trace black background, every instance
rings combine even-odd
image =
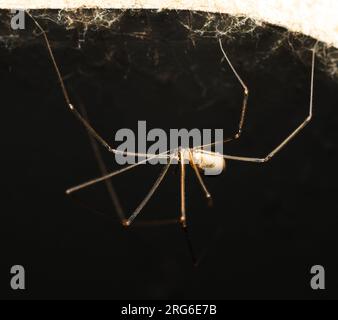
[[[337,83],[326,74],[319,62],[316,72],[314,120],[303,132],[270,162],[264,165],[230,162],[222,176],[204,178],[214,198],[214,208],[207,208],[192,170],[188,169],[187,188],[187,212],[196,251],[208,249],[199,267],[195,268],[192,264],[184,237],[178,225],[124,228],[119,225],[116,215],[102,185],[80,193],[78,198],[104,214],[97,214],[68,198],[64,192],[67,188],[100,175],[86,132],[67,109],[42,38],[35,35],[32,23],[28,20],[26,30],[21,33],[23,44],[11,50],[2,47],[0,51],[2,125],[1,144],[2,171],[1,178],[1,206],[0,297],[14,299],[81,299],[164,299],[306,299],[338,298],[337,233],[337,146],[338,100]],[[127,15],[120,29],[114,33],[108,30],[90,31],[81,49],[75,48],[78,42],[76,29],[67,31],[44,21],[59,64],[74,102],[85,106],[93,124],[104,137],[113,143],[114,132],[120,128],[135,128],[138,120],[147,120],[148,128],[223,128],[227,136],[236,129],[243,93],[223,59],[216,39],[212,37],[191,37],[177,21],[177,16],[186,13],[142,13],[137,16]],[[300,59],[287,44],[269,55],[279,30],[267,27],[252,35],[223,39],[226,51],[251,91],[246,125],[242,139],[224,146],[225,153],[252,156],[264,156],[306,117],[309,97],[310,51],[304,50]],[[143,166],[112,180],[123,206],[128,213],[140,202],[161,170],[160,166]],[[165,219],[179,217],[179,175],[173,168],[154,197],[138,219]],[[27,289],[18,293],[10,289],[10,267],[17,263],[26,268]],[[318,263],[326,268],[326,291],[312,291],[310,268]],[[102,148],[109,169],[118,168]],[[147,31],[147,37],[134,36],[142,28]]]

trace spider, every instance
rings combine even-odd
[[[278,145],[269,153],[263,158],[221,154],[205,150],[206,147],[220,143],[225,143],[230,141],[239,139],[242,133],[247,107],[249,95],[249,89],[240,76],[231,62],[223,47],[222,40],[219,38],[219,45],[224,58],[228,64],[243,90],[243,99],[238,128],[233,136],[223,141],[217,141],[211,144],[198,146],[191,148],[179,148],[158,154],[145,154],[125,152],[114,149],[96,130],[90,123],[82,111],[73,104],[71,100],[56,60],[46,32],[33,16],[27,12],[43,36],[51,60],[57,76],[66,103],[69,110],[80,122],[88,132],[92,140],[95,141],[111,153],[135,156],[144,156],[145,159],[116,171],[109,173],[104,170],[104,175],[81,184],[67,190],[65,194],[70,195],[80,190],[101,182],[107,182],[111,178],[134,168],[155,158],[167,159],[167,163],[153,185],[151,189],[139,205],[128,218],[124,214],[121,210],[117,210],[123,226],[127,227],[131,226],[134,221],[159,187],[166,175],[170,166],[175,161],[180,167],[180,214],[179,221],[184,231],[187,231],[188,224],[187,223],[185,186],[186,164],[190,164],[204,193],[206,198],[211,202],[212,198],[202,178],[201,171],[208,169],[224,170],[226,167],[226,161],[236,161],[258,163],[265,163],[269,161],[293,139],[297,136],[300,132],[312,119],[314,87],[315,63],[316,49],[318,44],[318,40],[312,50],[312,60],[310,86],[310,99],[308,113],[304,121],[295,129]]]

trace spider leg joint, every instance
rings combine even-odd
[[[131,223],[129,220],[125,219],[122,221],[122,225],[127,228],[130,227]]]

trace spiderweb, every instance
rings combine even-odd
[[[305,53],[313,47],[314,41],[307,36],[290,32],[286,29],[259,22],[243,16],[232,16],[225,14],[191,11],[169,11],[147,10],[148,14],[152,20],[170,20],[176,19],[176,24],[181,27],[179,36],[196,43],[202,39],[222,38],[229,42],[234,41],[239,43],[252,42],[266,43],[258,53],[257,58],[253,67],[275,54],[282,48],[286,47],[298,58],[302,60]],[[38,10],[32,11],[35,17],[45,22],[45,26],[52,29],[58,26],[68,31],[77,30],[77,43],[72,45],[80,47],[87,41],[92,41],[96,31],[114,34],[122,34],[129,37],[154,39],[170,37],[174,41],[178,34],[156,34],[150,21],[144,21],[144,10],[86,9],[79,9],[75,10]],[[3,10],[0,14],[0,46],[10,50],[27,44],[27,42],[33,35],[23,34],[10,28],[10,12]],[[320,67],[333,79],[338,80],[338,52],[336,48],[321,44],[318,51],[317,55],[321,62]],[[131,20],[140,22],[130,27]]]

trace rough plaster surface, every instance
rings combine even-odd
[[[338,48],[338,0],[0,0],[0,8],[24,9],[47,8],[53,8],[57,9],[86,7],[90,7],[124,9],[130,8],[139,9],[180,9],[227,13],[234,15],[244,15],[257,20],[267,22],[285,27],[292,31],[300,32],[318,39]]]

